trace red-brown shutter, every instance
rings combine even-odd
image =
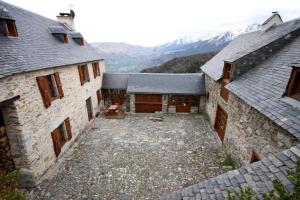
[[[59,72],[55,72],[54,74],[56,83],[60,98],[63,98],[64,96],[64,95],[61,82],[60,79]]]
[[[65,119],[65,124],[67,132],[68,138],[70,141],[72,137],[71,127],[70,122],[70,118],[69,117]]]
[[[78,69],[81,86],[82,85],[84,84],[84,80],[82,70],[82,66],[80,65],[78,65]]]
[[[90,80],[89,74],[88,65],[85,65],[85,68],[87,76],[87,81],[91,81]]]
[[[95,79],[97,76],[97,68],[96,63],[94,63],[92,64],[94,77]]]
[[[56,157],[60,154],[61,150],[60,137],[59,133],[60,135],[60,133],[58,129],[58,128],[54,130],[51,134],[54,148],[54,150]]]
[[[40,76],[42,77],[36,77],[36,78],[40,92],[45,106],[47,109],[51,104],[51,96],[48,86],[49,88],[48,83],[48,81],[46,77],[44,76]]]
[[[96,94],[97,93],[98,106],[100,104],[101,98],[100,90],[101,89],[97,90]]]

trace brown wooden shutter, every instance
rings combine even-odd
[[[69,117],[65,119],[65,124],[67,132],[68,138],[70,141],[72,137],[71,127],[70,122],[70,118]]]
[[[44,76],[40,76],[42,77],[36,77],[36,78],[40,92],[45,106],[47,109],[51,104],[51,94],[49,90],[48,81],[48,79]]]
[[[60,98],[63,98],[64,96],[64,95],[61,82],[60,79],[59,72],[55,72],[54,74],[56,83]]]
[[[96,63],[94,63],[92,64],[94,77],[95,79],[97,76],[97,68]]]
[[[82,71],[82,66],[80,65],[78,65],[78,69],[81,86],[82,85],[84,84],[84,79]]]
[[[88,81],[90,81],[89,73],[88,66],[89,65],[86,65],[85,70],[86,70],[87,80]]]
[[[54,150],[56,157],[60,154],[61,150],[60,137],[59,133],[60,135],[60,133],[58,129],[58,128],[54,130],[51,134],[54,148]]]
[[[100,76],[100,70],[99,63],[97,63],[97,75]]]
[[[101,97],[100,90],[101,89],[97,90],[96,94],[97,93],[98,106],[99,105],[101,101]]]

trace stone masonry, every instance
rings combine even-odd
[[[212,126],[214,126],[217,107],[218,104],[227,112],[228,116],[224,140],[223,144],[228,152],[232,154],[240,164],[245,164],[249,163],[252,152],[254,150],[263,158],[271,154],[274,154],[290,147],[296,144],[296,139],[283,129],[274,123],[269,119],[247,104],[232,93],[229,94],[228,102],[224,101],[220,94],[221,83],[213,81],[208,75],[205,79],[207,92],[210,93],[209,99],[206,105],[206,111]]]
[[[15,75],[0,79],[0,102],[4,102],[1,108],[11,148],[11,151],[16,168],[20,170],[20,178],[22,186],[31,186],[37,183],[46,170],[57,161],[54,151],[51,135],[51,131],[58,127],[67,117],[70,117],[71,128],[73,137],[71,141],[66,143],[63,147],[61,155],[84,129],[89,124],[85,101],[88,97],[92,97],[92,102],[94,113],[98,112],[98,107],[96,91],[101,88],[102,78],[102,74],[94,80],[92,65],[88,62],[90,81],[81,86],[77,66],[69,66],[46,69],[25,73]],[[45,108],[37,83],[36,77],[54,73],[59,72],[64,94],[64,98],[55,100],[49,108]],[[100,61],[100,72],[104,73],[104,63]],[[14,97],[14,101],[8,101]]]

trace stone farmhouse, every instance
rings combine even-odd
[[[214,199],[218,198],[223,199],[228,188],[236,188],[238,182],[250,184],[259,192],[269,189],[272,177],[277,176],[289,189],[291,184],[286,180],[285,168],[294,169],[296,160],[300,158],[300,102],[300,18],[283,23],[279,14],[275,13],[263,23],[261,30],[239,36],[202,67],[203,74],[125,74],[105,73],[104,61],[75,28],[74,23],[75,12],[60,13],[57,22],[7,3],[0,1],[0,169],[20,170],[20,184],[24,187],[32,187],[39,183],[47,170],[55,165],[76,139],[93,121],[94,116],[106,105],[119,104],[132,113],[182,113],[202,113],[207,115],[221,142],[226,149],[243,167],[239,169],[199,183],[161,198],[164,199]]]
[[[244,164],[261,159],[290,147],[298,142],[300,137],[300,105],[299,101],[300,87],[299,77],[300,41],[300,19],[296,19],[288,22],[283,23],[278,13],[274,13],[262,26],[262,30],[242,35],[237,38],[201,68],[205,74],[205,80],[207,96],[206,110],[212,125],[215,129],[224,145],[231,154],[236,156],[240,162]]]
[[[44,173],[71,144],[77,137],[91,122],[98,109],[100,101],[100,91],[104,69],[103,61],[93,48],[85,41],[82,35],[74,30],[74,15],[67,13],[61,13],[57,22],[4,2],[0,0],[0,112],[0,144],[1,158],[0,168],[19,169],[23,186],[31,186],[36,184]]]

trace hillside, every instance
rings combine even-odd
[[[140,72],[144,73],[196,73],[201,71],[200,66],[204,64],[215,55],[216,55],[217,52],[208,52],[210,53],[205,53],[199,54],[183,57],[176,58],[161,65],[145,69]]]

